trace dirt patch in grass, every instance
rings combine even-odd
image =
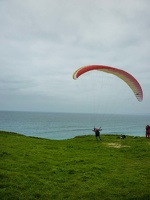
[[[109,147],[118,148],[129,148],[131,146],[124,145],[117,143],[109,143],[107,144]]]

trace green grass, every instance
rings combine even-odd
[[[146,139],[143,137],[128,137],[124,140],[120,139],[115,135],[102,135],[100,143],[96,141],[94,136],[86,136],[65,140],[52,140],[35,138],[1,131],[0,134],[0,200],[33,200],[35,199],[62,200],[66,199],[73,200],[79,199],[84,200],[86,199],[93,200],[146,200],[150,199],[150,140]]]

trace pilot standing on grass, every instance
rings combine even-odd
[[[146,138],[149,138],[150,136],[149,132],[150,130],[150,126],[148,124],[146,127]]]
[[[98,139],[101,140],[100,135],[100,131],[103,129],[99,128],[93,128],[95,129],[91,130],[95,132],[96,139],[98,142]]]

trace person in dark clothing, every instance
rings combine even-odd
[[[148,125],[147,124],[145,128],[146,130],[146,138],[150,138],[150,126]]]
[[[98,139],[101,140],[100,135],[100,131],[103,129],[99,128],[93,128],[95,129],[91,130],[95,132],[95,135],[98,142]]]

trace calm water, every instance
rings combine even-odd
[[[97,115],[89,114],[79,114],[57,113],[49,113],[27,112],[16,112],[0,111],[0,130],[15,132],[29,136],[34,136],[43,138],[56,139],[66,139],[81,135],[86,135],[93,134],[92,130],[94,126],[99,127],[101,126],[102,130],[101,134],[124,134],[134,136],[145,136],[145,125],[150,123],[150,115],[115,115],[101,114]]]

